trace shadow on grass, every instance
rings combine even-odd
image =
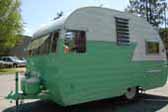
[[[2,72],[7,72],[16,71],[16,69],[12,68],[6,69],[8,68],[4,69],[0,69],[0,72],[4,73]]]
[[[16,68],[5,68],[1,69],[0,67],[0,75],[6,75],[7,73],[7,75],[11,74],[15,74],[17,72],[21,73],[25,72],[26,68],[25,70],[25,67],[20,67]]]
[[[143,94],[136,100],[132,101],[128,101],[126,100],[122,97],[118,97],[104,100],[91,102],[83,104],[76,105],[67,107],[62,107],[52,102],[48,101],[38,101],[30,103],[23,104],[20,108],[20,111],[18,112],[66,112],[64,111],[69,112],[155,112],[166,106],[168,103],[168,97],[159,96],[153,95]],[[11,107],[6,109],[2,112],[15,112],[15,107]]]

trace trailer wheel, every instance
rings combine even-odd
[[[137,88],[135,87],[131,88],[128,88],[125,94],[126,99],[131,100],[133,100],[137,95]]]

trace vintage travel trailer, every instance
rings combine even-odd
[[[147,90],[163,86],[166,82],[167,78],[167,70],[165,49],[158,33],[147,21],[134,15],[110,9],[98,7],[83,7],[85,8],[80,8],[74,11],[70,14],[62,17],[41,28],[34,33],[32,42],[27,49],[30,55],[28,59],[27,70],[25,77],[21,81],[21,94],[18,89],[18,80],[16,80],[16,93],[10,93],[7,98],[19,100],[17,99],[46,99],[51,100],[60,105],[65,106],[88,102],[103,99],[124,95],[129,99],[133,99],[137,94],[139,89]],[[16,74],[16,79],[18,79],[18,74]]]

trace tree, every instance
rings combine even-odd
[[[160,33],[162,39],[165,45],[165,49],[166,47],[168,50],[168,28],[165,29],[161,28],[159,33]]]
[[[9,48],[14,47],[19,39],[19,36],[22,31],[22,20],[20,12],[20,1],[18,0],[0,0],[0,52],[2,52]]]
[[[164,23],[167,24],[165,23],[166,19],[166,15],[165,17],[166,12],[165,12],[167,8],[167,5],[166,0],[129,0],[129,4],[130,3],[128,7],[125,10],[125,11],[136,14],[136,15],[146,18],[148,22],[154,26],[158,27],[160,25]]]

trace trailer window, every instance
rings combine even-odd
[[[57,48],[57,43],[59,35],[59,33],[58,32],[54,32],[52,35],[51,40],[51,49],[50,47],[51,51],[52,52],[56,52]]]
[[[29,51],[29,55],[37,55],[42,54],[40,53],[45,51],[41,51],[43,50],[41,49],[46,47],[46,44],[45,43],[49,41],[49,39],[50,35],[46,35],[38,38],[33,39],[29,46],[28,46],[27,50]],[[46,49],[45,50],[46,52]]]
[[[116,40],[118,45],[128,45],[130,43],[129,32],[129,20],[128,19],[120,18],[116,17],[115,19],[116,25],[116,35],[117,39]]]
[[[67,31],[65,35],[64,46],[64,51],[65,53],[72,52],[81,53],[85,53],[86,51],[86,35],[85,31]]]
[[[40,55],[49,54],[51,52],[56,52],[57,47],[57,43],[59,35],[59,32],[54,32],[48,35],[43,37],[39,37],[38,39],[32,41],[32,42],[28,50],[29,51],[29,55]]]
[[[49,54],[50,52],[54,52],[52,53],[56,52],[57,48],[57,43],[59,35],[59,32],[54,32],[50,34],[49,38],[45,41],[43,45],[41,46],[40,46],[39,50],[40,48],[40,53],[41,55],[45,54]]]
[[[149,54],[159,54],[159,43],[157,42],[146,42],[146,53]]]
[[[51,38],[52,35],[50,33],[50,35],[45,41],[39,48],[39,54],[37,55],[41,55],[48,54],[50,52]]]

